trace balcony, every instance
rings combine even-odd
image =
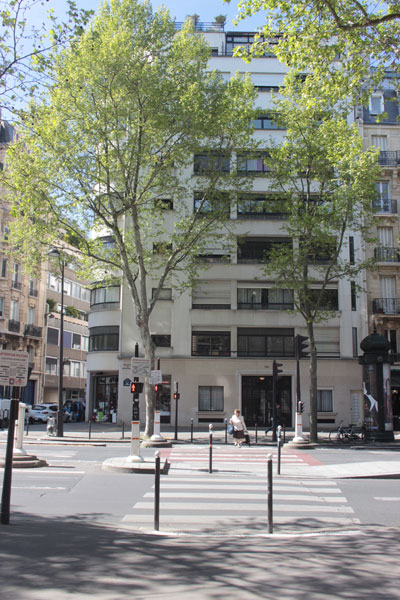
[[[379,154],[379,164],[382,166],[399,166],[400,164],[400,151],[383,151],[381,150]]]
[[[9,319],[8,325],[8,329],[10,332],[19,333],[20,331],[20,321]]]
[[[195,31],[200,32],[224,32],[224,23],[208,22],[202,22],[196,21],[194,24]],[[175,22],[175,29],[179,31],[181,30],[185,24],[184,22]]]
[[[26,324],[24,334],[27,336],[34,337],[38,337],[38,338],[42,337],[42,328],[38,326],[31,324]]]
[[[400,298],[379,298],[373,300],[372,305],[372,309],[374,314],[400,315]]]
[[[392,247],[378,247],[374,249],[374,256],[377,262],[390,263],[400,263],[400,253],[398,248]]]
[[[376,212],[376,214],[385,214],[383,215],[392,214],[397,214],[397,201],[392,199],[384,198],[378,198],[373,204],[373,208]]]

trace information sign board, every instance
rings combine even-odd
[[[151,372],[149,381],[150,385],[161,384],[162,384],[162,374],[161,370],[152,370]]]
[[[28,377],[28,372],[29,354],[26,352],[6,350],[0,350],[0,385],[24,387],[27,385]]]
[[[150,376],[150,359],[133,357],[131,360],[131,377],[146,377]]]

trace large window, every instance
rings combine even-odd
[[[278,196],[274,197],[259,196],[254,194],[250,195],[243,196],[238,200],[237,207],[237,218],[240,219],[252,220],[259,219],[284,219],[287,215],[281,207],[281,203]]]
[[[0,297],[0,316],[2,319],[5,315],[5,299],[4,297]]]
[[[255,237],[253,238],[249,237],[238,241],[238,256],[237,258],[239,263],[247,263],[264,262],[268,260],[268,256],[273,248],[278,248],[281,246],[292,246],[291,240],[287,238],[262,238]]]
[[[237,162],[237,168],[238,172],[242,175],[247,174],[254,174],[259,175],[264,174],[270,172],[270,167],[265,163],[265,159],[268,158],[268,155],[264,153],[258,153],[254,154],[246,154],[238,155]]]
[[[198,391],[198,411],[224,411],[224,390],[223,386],[199,386]]]
[[[192,356],[230,356],[230,332],[220,332],[216,331],[212,332],[194,332],[192,334]]]
[[[310,298],[311,302],[315,304],[319,300],[320,304],[318,309],[322,310],[335,311],[339,309],[338,302],[338,289],[326,289],[322,291],[317,289],[310,289],[308,296]]]
[[[119,347],[119,326],[109,326],[107,327],[94,327],[90,329],[89,334],[89,348],[91,352],[100,351],[118,351]]]
[[[54,345],[58,345],[59,334],[59,330],[55,328],[49,327],[47,329],[47,344]]]
[[[333,390],[317,390],[317,408],[318,412],[333,412]]]
[[[293,292],[290,290],[262,288],[238,288],[238,309],[259,310],[276,310],[293,309]]]
[[[252,121],[252,123],[255,129],[284,129],[284,127],[275,123],[273,114],[266,114],[260,116],[256,119]],[[260,90],[260,86],[256,86],[259,88],[259,92],[264,90]]]
[[[91,306],[96,304],[109,303],[120,303],[120,286],[111,286],[109,287],[99,287],[91,290],[90,302]]]
[[[199,214],[222,213],[227,216],[229,216],[230,210],[230,196],[225,192],[216,192],[212,195],[201,192],[194,192],[194,212]]]
[[[238,328],[238,356],[243,357],[262,357],[266,356],[277,357],[294,357],[294,333],[293,329],[267,328]]]
[[[58,370],[57,366],[58,362],[56,358],[48,357],[46,357],[46,361],[45,370],[46,374],[54,375],[58,375]]]
[[[218,171],[229,172],[230,168],[230,158],[220,153],[206,152],[194,155],[194,174],[206,174],[212,172]]]

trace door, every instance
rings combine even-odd
[[[273,414],[272,397],[272,376],[261,375],[257,376],[242,376],[242,413],[247,426],[271,427]],[[279,424],[289,427],[293,425],[292,420],[292,403],[291,380],[291,376],[283,376],[278,378],[277,395],[277,415]]]

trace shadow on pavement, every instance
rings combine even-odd
[[[270,598],[305,600],[315,599],[390,600],[399,599],[398,580],[399,529],[380,530],[372,527],[360,533],[287,538],[223,537],[172,537],[117,530],[92,523],[99,515],[74,516],[66,518],[41,518],[14,512],[10,526],[0,526],[0,563],[1,597],[8,600],[55,600],[95,598],[99,600],[116,600],[121,598],[144,599],[160,594],[164,599],[172,598],[226,600],[227,596],[237,599]]]

